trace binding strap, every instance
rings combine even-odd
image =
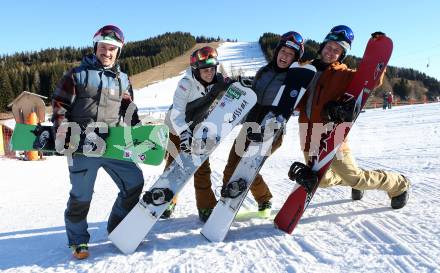
[[[227,185],[222,188],[221,192],[221,196],[224,197],[231,198],[235,198],[242,194],[247,188],[247,184],[245,180],[244,179],[240,179],[238,180],[229,182]]]
[[[153,188],[149,191],[146,191],[143,196],[142,198],[145,203],[154,205],[155,206],[159,206],[167,203],[171,201],[174,195],[173,191],[172,191],[168,188]]]

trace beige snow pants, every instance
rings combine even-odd
[[[358,167],[349,149],[344,149],[344,151],[340,151],[341,155],[334,159],[329,169],[321,180],[319,186],[323,188],[339,185],[340,186],[348,186],[360,190],[373,190],[373,189],[386,191],[390,198],[397,196],[409,189],[410,182],[407,178],[400,174],[382,170],[364,170]],[[308,152],[303,152],[307,163],[308,160]]]

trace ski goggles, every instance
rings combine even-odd
[[[218,65],[218,62],[216,58],[212,58],[202,61],[199,62],[199,68],[203,68],[212,67]]]
[[[293,49],[297,51],[300,59],[304,51],[304,40],[302,36],[298,33],[294,31],[290,31],[282,35],[280,41],[278,45],[282,45]]]
[[[118,27],[111,25],[106,25],[100,29],[95,33],[94,37],[100,37],[98,36],[105,37],[109,37],[115,39],[119,41],[123,44],[124,42],[124,36],[122,32]]]
[[[348,27],[344,25],[340,25],[333,27],[330,32],[330,34],[334,34],[341,38],[350,44],[354,39],[354,34],[352,30]]]
[[[294,31],[291,31],[286,33],[281,36],[281,39],[286,41],[286,45],[290,45],[289,44],[288,42],[292,42],[298,45],[302,45],[304,42],[303,37],[298,33]]]
[[[197,69],[209,67],[218,65],[219,64],[217,58],[218,55],[216,50],[213,48],[207,46],[197,50],[191,55],[190,59],[190,63],[193,68]]]
[[[216,63],[217,61],[216,59],[218,55],[217,50],[211,47],[204,47],[200,49],[197,52],[195,57],[197,58],[196,61],[202,61],[205,63]]]

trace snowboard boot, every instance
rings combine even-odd
[[[391,201],[391,207],[394,209],[398,209],[403,208],[406,204],[408,200],[409,196],[408,191],[404,191],[403,193],[397,196],[392,198]]]
[[[212,208],[206,208],[202,209],[198,209],[198,212],[200,221],[204,222],[205,223],[207,221],[211,214],[213,210]]]
[[[363,190],[359,190],[352,188],[351,194],[352,200],[361,200],[363,197],[365,191]]]
[[[173,199],[173,201],[169,204],[169,206],[168,207],[161,216],[160,218],[163,219],[169,219],[174,211],[175,209],[176,204]]]
[[[271,201],[266,201],[258,204],[258,217],[261,218],[269,218],[270,215],[272,210],[272,205]]]
[[[72,254],[76,259],[80,260],[85,259],[89,256],[88,245],[86,244],[81,244],[77,245],[73,245],[69,247],[72,249]]]

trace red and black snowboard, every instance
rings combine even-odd
[[[365,52],[353,79],[343,97],[345,101],[355,99],[355,117],[357,117],[365,104],[370,93],[381,76],[391,56],[393,45],[392,40],[380,32],[375,32],[368,42]],[[346,137],[353,123],[334,123],[332,130],[322,135],[318,155],[311,158],[307,165],[318,175],[318,181],[323,177],[333,160],[343,141]],[[294,189],[276,216],[274,220],[276,227],[290,234],[295,228],[317,189],[318,183],[311,191],[307,192],[306,188],[298,184],[295,185]]]

